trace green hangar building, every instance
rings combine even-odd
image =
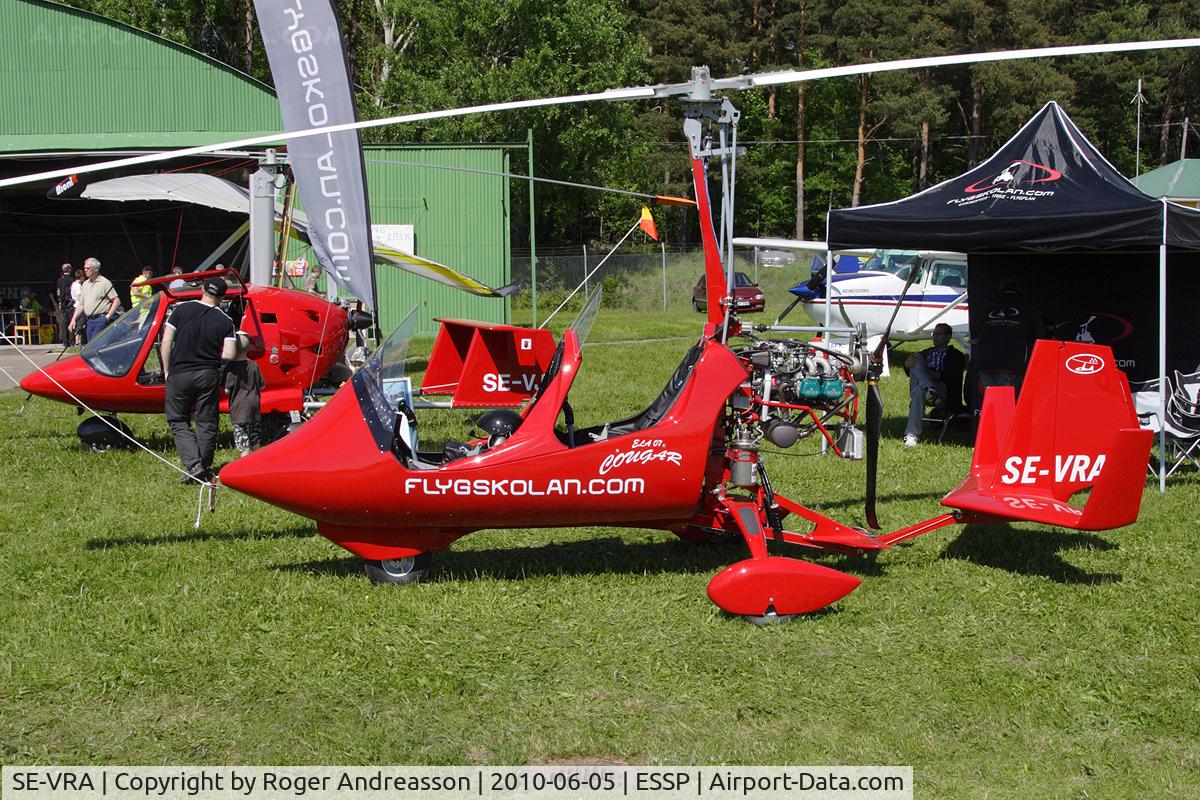
[[[200,53],[122,23],[45,0],[7,0],[0,4],[0,39],[5,55],[0,73],[0,177],[9,178],[144,153],[266,135],[283,130],[273,88]],[[193,205],[156,201],[120,202],[55,198],[56,178],[0,188],[0,305],[15,306],[24,287],[33,288],[45,304],[64,260],[78,267],[87,256],[96,256],[121,292],[146,264],[162,275],[175,263],[191,269],[245,222],[245,216]],[[368,147],[365,151],[372,224],[411,225],[416,255],[448,265],[496,288],[508,282],[510,269],[509,196],[507,149],[499,146],[423,148]],[[432,331],[437,316],[467,317],[499,322],[509,319],[508,301],[475,297],[384,265],[376,266],[380,324],[386,334],[417,303],[421,330]],[[256,165],[255,154],[219,153],[79,176],[82,183],[147,172],[205,171],[244,185]],[[457,167],[450,171],[416,165]],[[288,258],[313,258],[293,251]]]

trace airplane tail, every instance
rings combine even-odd
[[[986,517],[1032,521],[1081,530],[1103,530],[1133,523],[1138,515],[1153,432],[1140,429],[1127,381],[1116,365],[1111,349],[1100,345],[1041,340],[1036,343],[1018,402],[1011,387],[991,387],[986,392],[969,476],[943,499],[941,504]],[[1090,488],[1085,504],[1071,504],[1072,497]]]

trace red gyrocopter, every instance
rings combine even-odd
[[[534,395],[521,411],[495,410],[477,420],[485,435],[459,447],[431,453],[420,450],[411,387],[403,372],[409,325],[401,326],[324,409],[288,437],[222,468],[220,483],[316,521],[319,533],[365,560],[368,575],[378,583],[405,583],[422,579],[435,553],[477,529],[603,525],[663,529],[694,542],[735,533],[744,539],[750,556],[720,571],[708,584],[708,596],[724,611],[763,622],[824,608],[859,586],[859,579],[824,566],[775,554],[781,544],[845,553],[871,553],[948,525],[1022,519],[1087,531],[1127,525],[1137,518],[1152,434],[1139,428],[1128,386],[1107,347],[1051,341],[1037,342],[1019,402],[1010,387],[987,390],[970,474],[942,500],[948,512],[881,536],[844,525],[773,491],[758,445],[765,438],[787,447],[802,433],[819,432],[839,455],[860,456],[862,435],[854,426],[859,403],[856,379],[866,379],[867,520],[874,526],[874,473],[882,409],[876,384],[881,363],[858,340],[847,354],[799,340],[764,338],[741,324],[730,307],[732,262],[723,267],[708,196],[705,159],[712,142],[702,137],[702,116],[729,127],[738,115],[726,103],[698,102],[685,123],[705,254],[709,314],[701,334],[660,394],[640,415],[577,430],[568,397],[582,361],[581,345],[599,304],[596,294],[558,345]],[[1092,489],[1084,506],[1069,502],[1084,489]],[[807,530],[788,530],[792,518]]]
[[[341,361],[351,331],[372,325],[371,315],[348,310],[317,295],[297,290],[242,283],[236,270],[213,270],[166,276],[147,282],[158,291],[107,327],[77,355],[58,361],[25,377],[19,385],[27,392],[52,400],[112,413],[164,413],[165,385],[157,349],[164,321],[174,303],[199,298],[199,283],[209,276],[224,276],[231,285],[224,304],[237,325],[251,337],[248,356],[258,362],[265,384],[262,394],[262,413],[285,418],[302,410],[306,392]],[[80,425],[79,434],[85,443],[99,446],[120,442],[121,437],[100,420],[90,418]],[[110,421],[128,432],[121,422],[110,417]]]

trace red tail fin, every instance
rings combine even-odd
[[[1139,428],[1125,375],[1117,368],[1109,347],[1068,342],[1037,341],[1031,358],[1019,401],[1014,404],[1012,388],[1000,387],[988,389],[982,412],[971,474],[941,502],[945,505],[990,516],[1040,522],[1076,529],[1099,530],[1126,525],[1137,519],[1153,433]],[[1091,487],[1092,491],[1084,507],[1069,504],[1072,495]]]
[[[493,407],[517,405],[530,397],[538,389],[538,380],[547,367],[555,349],[552,333],[547,329],[531,329],[499,323],[493,324],[451,319],[438,319],[442,324],[426,369],[422,389],[425,394],[452,395],[454,407]]]

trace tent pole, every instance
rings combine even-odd
[[[1167,201],[1163,198],[1162,203],[1163,222],[1162,227],[1162,239],[1159,250],[1159,375],[1160,380],[1159,405],[1160,430],[1159,435],[1159,483],[1160,493],[1165,492],[1166,435],[1165,428],[1166,420],[1167,386],[1167,338],[1166,315],[1167,291],[1166,287],[1167,275],[1167,222],[1168,208]]]

